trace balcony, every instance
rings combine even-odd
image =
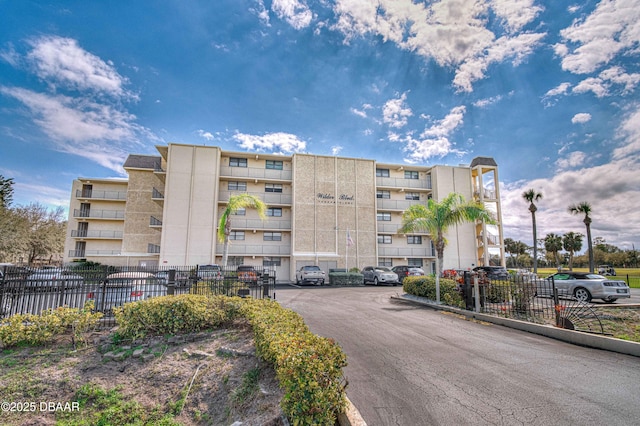
[[[231,218],[232,228],[234,229],[243,230],[251,230],[255,229],[264,230],[291,230],[291,221],[287,219],[281,219],[269,218],[263,221],[259,219],[240,219],[236,216]]]
[[[155,200],[164,200],[164,194],[159,191],[158,189],[154,188],[152,190],[152,199]]]
[[[240,241],[232,241],[228,247],[228,255],[240,256],[244,255],[273,256],[290,255],[290,244],[275,245],[271,244],[253,245],[241,245],[237,243]],[[216,247],[216,254],[221,255],[224,249],[224,245],[218,244]]]
[[[396,200],[377,198],[377,208],[380,210],[386,210],[403,211],[413,204],[418,204],[420,200]]]
[[[122,239],[123,235],[122,231],[96,230],[88,231],[90,230],[71,230],[71,238],[94,239]]]
[[[255,196],[259,198],[268,205],[291,205],[292,201],[292,195],[288,193],[259,192],[252,192],[248,194]],[[219,191],[219,202],[228,202],[231,196],[243,193],[247,193],[242,191]]]
[[[74,258],[84,258],[90,256],[118,256],[121,254],[120,250],[69,250],[69,257]]]
[[[435,255],[432,250],[427,247],[387,247],[383,247],[383,245],[378,245],[378,257],[406,257],[411,258],[430,257],[434,257]]]
[[[93,219],[116,220],[124,220],[125,212],[124,210],[90,210],[74,209],[73,217],[76,218]]]
[[[241,167],[234,167],[224,166],[220,168],[220,177],[246,178],[263,180],[286,181],[291,181],[292,177],[292,172],[289,170],[279,170],[259,168]]]
[[[420,189],[432,189],[431,180],[429,179],[407,179],[403,178],[381,177],[376,177],[376,185],[379,189],[380,187],[397,188]]]
[[[116,201],[126,201],[127,191],[115,191],[93,190],[88,190],[84,189],[82,190],[76,190],[76,198],[79,199],[105,200]]]

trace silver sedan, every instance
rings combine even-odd
[[[559,296],[572,297],[580,301],[589,302],[593,299],[601,299],[606,302],[612,303],[621,298],[631,298],[630,289],[626,282],[619,280],[612,280],[602,275],[589,273],[568,271],[561,271],[544,280],[538,282],[537,294],[543,296],[553,296],[553,285],[555,284]]]

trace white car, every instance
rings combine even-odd
[[[369,282],[373,282],[374,285],[378,285],[381,283],[388,283],[394,285],[400,284],[398,275],[394,272],[388,267],[380,266],[367,266],[362,271],[363,277],[363,281],[365,285]]]
[[[312,283],[318,285],[324,285],[326,278],[326,273],[317,266],[313,265],[308,265],[300,268],[296,273],[296,284]]]
[[[630,288],[625,281],[619,280],[612,280],[602,275],[589,273],[568,271],[561,271],[544,280],[537,281],[537,294],[540,296],[553,296],[553,286],[554,284],[560,297],[572,297],[580,301],[589,302],[593,299],[600,299],[611,304],[620,298],[631,298]]]

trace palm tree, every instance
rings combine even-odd
[[[592,211],[591,207],[589,203],[585,201],[569,206],[568,211],[572,214],[581,214],[581,213],[585,215],[583,222],[585,224],[587,233],[587,241],[589,257],[589,269],[592,274],[594,271],[594,256],[591,235],[591,231],[590,226],[592,221],[589,215]]]
[[[529,189],[522,194],[522,196],[526,201],[530,203],[529,210],[532,216],[533,236],[533,271],[535,275],[537,272],[537,231],[536,224],[535,213],[537,209],[535,202],[543,198],[542,193],[537,192],[533,189]]]
[[[564,250],[569,253],[569,257],[568,264],[569,270],[572,270],[573,266],[573,260],[574,254],[582,249],[582,239],[583,235],[579,233],[567,232],[562,238]]]
[[[496,223],[491,214],[483,204],[473,201],[466,201],[462,195],[452,192],[439,203],[433,199],[429,199],[426,205],[420,204],[411,205],[408,209],[403,212],[400,233],[428,232],[434,242],[437,256],[436,269],[436,302],[440,303],[440,274],[442,270],[444,251],[447,242],[444,235],[449,227],[466,222],[481,220],[491,224]]]
[[[561,267],[559,252],[563,249],[562,236],[552,233],[549,234],[548,233],[544,239],[545,250],[546,249],[548,253],[552,253],[557,266],[555,267],[560,268]]]
[[[267,206],[260,198],[246,193],[240,193],[242,194],[232,195],[229,200],[227,206],[219,220],[217,235],[220,242],[224,242],[223,257],[223,266],[227,265],[228,254],[229,236],[231,232],[231,220],[230,216],[239,210],[250,207],[256,209],[260,218],[264,220],[266,217]]]

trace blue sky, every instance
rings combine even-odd
[[[569,1],[501,0],[443,0],[439,1],[381,0],[270,0],[53,2],[0,0],[0,175],[15,178],[14,204],[40,203],[68,208],[72,179],[79,177],[126,177],[121,167],[128,153],[156,154],[155,146],[172,142],[220,146],[225,150],[315,154],[370,158],[385,162],[427,165],[469,163],[475,156],[491,156],[498,162],[505,236],[531,244],[531,217],[521,194],[531,187],[543,193],[537,215],[539,234],[584,232],[583,219],[566,213],[569,205],[587,200],[593,207],[593,235],[624,249],[640,248],[640,171],[640,62],[640,0]]]

